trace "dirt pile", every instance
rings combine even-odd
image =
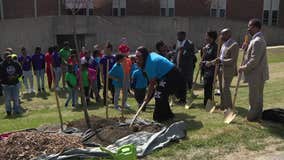
[[[17,133],[13,133],[8,139],[4,141],[0,141],[0,159],[3,160],[27,160],[38,157],[39,156],[43,154],[54,154],[73,148],[83,148],[83,146],[80,141],[80,137],[68,135],[56,134],[47,133],[39,132],[19,132]]]
[[[154,133],[160,131],[162,127],[161,126],[153,125],[146,125],[136,124],[131,128],[130,129],[128,125],[124,126],[119,126],[119,122],[123,122],[126,120],[119,118],[117,118],[103,119],[99,117],[93,116],[91,118],[92,129],[97,131],[96,135],[92,137],[89,141],[106,146],[112,144],[118,140],[119,139],[134,133],[136,132],[145,131],[152,133]],[[85,130],[87,129],[86,124],[84,119],[80,120],[74,121],[68,123],[67,126],[70,127],[74,127],[84,131]]]

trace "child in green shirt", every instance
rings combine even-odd
[[[74,70],[72,65],[68,65],[68,71],[65,76],[65,80],[68,86],[68,88],[69,94],[65,104],[65,107],[67,107],[70,100],[72,99],[72,107],[75,108],[75,106],[77,103],[77,78]]]

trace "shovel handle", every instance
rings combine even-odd
[[[232,109],[235,110],[235,105],[237,97],[238,89],[240,84],[242,73],[238,72],[238,77],[236,86],[234,96],[232,105]],[[240,66],[242,66],[244,62],[246,51],[245,49],[243,52],[243,55],[242,60]],[[247,34],[246,34],[244,38],[244,43],[249,43],[249,38]]]
[[[109,67],[109,61],[107,58],[106,72],[106,77],[105,84],[106,92],[105,90],[106,94],[105,92],[106,106],[106,119],[110,118],[109,117],[108,112],[108,105],[107,101],[108,97],[108,91],[109,85],[108,87],[109,83],[109,77],[108,73]]]
[[[136,113],[131,122],[129,126],[130,127],[132,127],[135,121],[142,110],[147,104],[149,102],[144,101]]]

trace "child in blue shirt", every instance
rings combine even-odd
[[[145,98],[146,90],[148,83],[148,81],[144,72],[144,75],[143,72],[140,68],[136,68],[138,69],[134,70],[131,76],[131,80],[134,91],[134,95],[137,102],[139,106],[141,106]],[[143,111],[145,111],[146,110],[145,106],[142,110]]]
[[[123,81],[124,75],[123,68],[121,63],[123,62],[125,56],[118,54],[120,55],[116,55],[116,62],[112,68],[109,72],[109,78],[112,79],[112,85],[113,85],[115,89],[114,96],[114,106],[116,109],[120,109],[118,105],[118,101],[121,88],[122,90],[123,85]]]

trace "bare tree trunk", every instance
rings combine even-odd
[[[84,93],[84,88],[82,82],[82,66],[80,62],[80,59],[79,50],[77,37],[76,24],[76,16],[74,10],[73,13],[73,34],[75,45],[76,50],[78,53],[77,52],[77,57],[79,65],[79,70],[81,75],[79,77],[80,87],[81,101],[83,104],[83,108],[85,120],[88,128],[91,128],[90,120],[89,115],[87,109],[87,105]]]

